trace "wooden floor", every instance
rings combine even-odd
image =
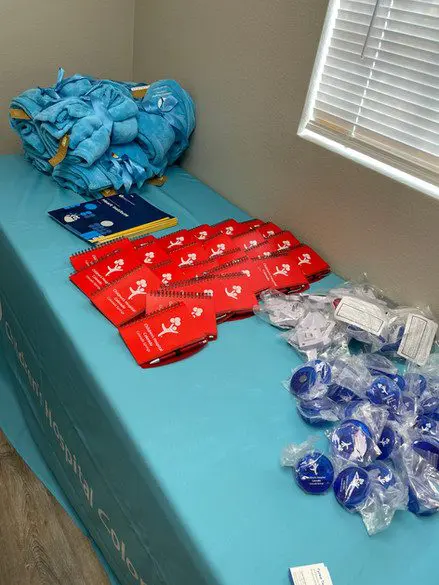
[[[109,581],[96,556],[88,540],[76,526],[64,510],[31,471],[10,445],[0,430],[0,585],[109,585]]]

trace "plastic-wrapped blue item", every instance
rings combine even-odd
[[[436,513],[439,509],[439,472],[436,467],[430,464],[421,445],[418,444],[414,449],[411,440],[406,440],[397,451],[397,457],[395,457],[395,463],[404,480],[409,490],[409,495],[408,508],[412,513],[422,516],[430,515]]]
[[[354,405],[352,417],[344,420],[327,432],[331,447],[331,454],[336,458],[358,465],[363,466],[371,464],[381,453],[378,443],[380,439],[388,417],[388,413],[385,409],[375,406],[367,402],[361,402],[359,403],[350,403],[349,406]]]
[[[380,437],[378,442],[378,446],[381,452],[377,459],[380,460],[385,460],[391,457],[393,451],[395,447],[398,443],[398,438],[396,433],[390,425],[386,425],[383,430]]]
[[[320,360],[312,360],[298,367],[293,371],[288,384],[289,390],[293,395],[306,399],[316,398],[322,396],[326,393],[327,387],[331,380],[331,368],[327,362]]]
[[[409,372],[404,375],[406,386],[406,391],[410,392],[416,396],[420,396],[424,393],[427,388],[427,381],[426,377],[421,374],[413,372]]]
[[[377,405],[385,405],[391,412],[396,413],[400,410],[401,402],[402,400],[401,391],[398,385],[392,380],[384,376],[378,376],[372,383],[366,392],[368,399],[373,403]]]
[[[323,396],[323,397],[310,400],[305,400],[297,399],[297,410],[299,414],[305,422],[311,425],[323,425],[329,422],[336,422],[339,418],[339,413],[340,409],[338,408],[336,403],[327,396]]]
[[[307,493],[315,495],[322,494],[328,491],[332,485],[334,478],[334,468],[331,459],[313,447],[317,441],[318,437],[311,437],[306,441],[300,445],[292,444],[286,447],[283,452],[281,458],[281,465],[284,467],[291,467],[297,483],[301,489]]]
[[[348,512],[360,513],[369,535],[376,534],[389,526],[396,511],[406,509],[408,502],[408,490],[394,470],[389,466],[382,463],[376,463],[364,468],[351,466],[344,469],[340,472],[334,482],[334,492],[337,500]]]

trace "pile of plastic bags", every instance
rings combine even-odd
[[[283,295],[273,290],[264,293],[261,303],[255,310],[258,316],[278,327],[287,330],[282,335],[286,341],[307,357],[309,361],[295,369],[284,385],[295,399],[298,413],[308,425],[324,426],[329,448],[320,450],[316,448],[319,437],[313,436],[300,445],[292,444],[285,449],[281,461],[284,466],[291,467],[298,485],[307,493],[320,494],[332,489],[337,500],[347,511],[361,514],[369,535],[379,532],[388,526],[397,510],[408,510],[417,515],[429,515],[439,511],[439,354],[436,340],[437,324],[428,310],[397,306],[368,284],[358,285],[349,284],[322,294]]]
[[[26,158],[39,170],[52,176],[59,185],[85,195],[95,196],[109,190],[129,192],[142,186],[147,179],[157,176],[162,176],[167,166],[174,163],[186,149],[195,126],[195,108],[192,98],[175,80],[158,81],[148,85],[102,80],[79,75],[64,78],[64,71],[60,69],[56,85],[46,88],[36,88],[27,90],[12,100],[9,113],[11,127],[18,133],[22,141]]]

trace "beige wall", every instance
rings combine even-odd
[[[297,137],[296,133],[325,13],[327,3],[320,0],[168,0],[164,2],[137,0],[135,17],[134,74],[136,79],[150,80],[166,77],[178,78],[193,94],[198,106],[198,128],[190,153],[185,162],[188,169],[252,214],[272,218],[304,238],[330,260],[335,270],[347,277],[357,277],[365,271],[372,281],[403,302],[431,303],[439,316],[439,201],[423,195]]]
[[[0,153],[8,153],[20,150],[19,142],[9,127],[6,113],[10,99],[25,89],[38,85],[45,86],[56,82],[57,68],[62,65],[67,74],[80,73],[120,79],[131,79],[132,73],[134,0],[0,0],[0,110],[3,114],[0,119]]]

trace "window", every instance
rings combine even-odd
[[[300,135],[439,198],[439,0],[331,0],[328,11],[299,131]]]

